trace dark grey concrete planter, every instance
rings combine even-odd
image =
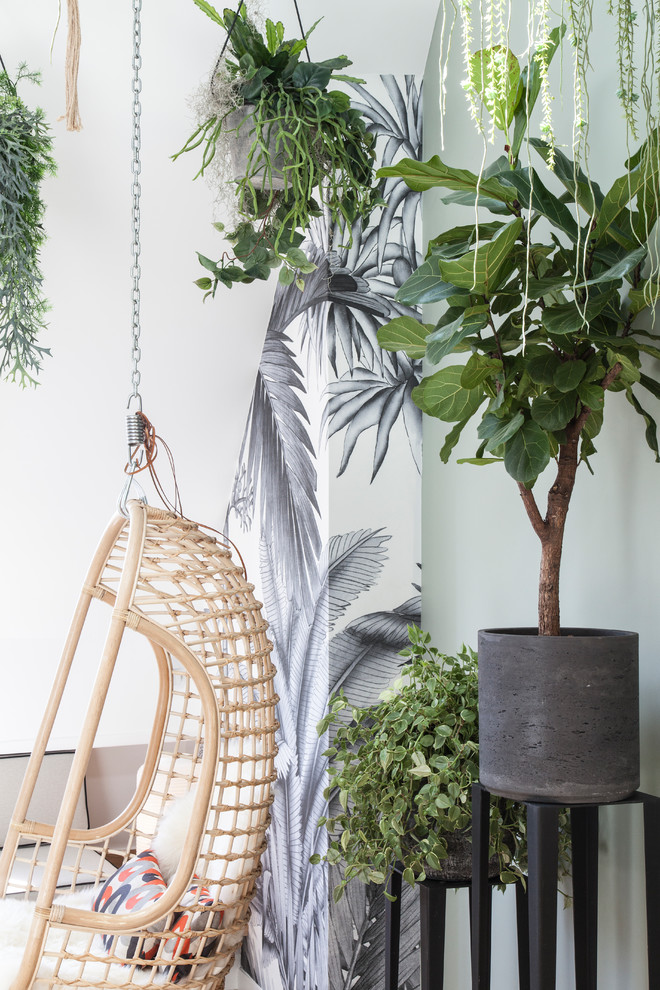
[[[638,634],[616,630],[564,629],[560,637],[539,637],[534,629],[485,629],[479,632],[479,762],[481,783],[493,793],[514,799],[548,801],[569,804],[615,801],[629,796],[639,785],[639,717]]]

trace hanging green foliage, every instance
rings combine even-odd
[[[17,86],[23,80],[39,82],[39,73],[28,72],[25,65],[20,65],[15,83],[4,70],[0,74],[0,377],[25,385],[34,384],[43,356],[51,352],[37,343],[38,334],[45,328],[44,318],[48,305],[42,294],[42,277],[39,261],[39,250],[45,238],[42,222],[44,207],[40,194],[40,185],[45,176],[55,172],[55,163],[51,155],[52,139],[41,109],[30,110],[17,94]]]
[[[300,247],[314,217],[326,215],[343,229],[369,215],[380,198],[373,186],[374,147],[367,124],[346,93],[329,87],[337,81],[360,83],[365,81],[338,72],[352,63],[344,54],[318,63],[304,60],[311,29],[301,39],[285,39],[283,23],[267,19],[263,35],[242,6],[239,13],[227,8],[222,15],[204,0],[194,2],[227,33],[227,55],[223,54],[213,74],[205,118],[175,157],[202,147],[201,176],[218,156],[227,158],[242,137],[245,143],[245,156],[228,182],[235,190],[234,206],[240,220],[233,231],[224,234],[233,249],[216,262],[200,255],[199,260],[209,274],[196,282],[199,287],[214,294],[219,283],[231,287],[233,283],[266,279],[280,266],[280,282],[304,287],[303,276],[316,268]]]

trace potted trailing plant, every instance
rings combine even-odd
[[[478,174],[435,157],[426,162],[403,161],[378,175],[402,177],[413,189],[443,188],[443,202],[470,205],[470,223],[443,231],[430,240],[426,260],[401,288],[396,298],[410,305],[445,300],[448,308],[434,326],[400,316],[378,332],[381,346],[436,363],[455,353],[468,359],[445,367],[424,378],[412,396],[423,412],[452,425],[439,455],[446,463],[467,424],[476,417],[478,442],[474,456],[460,459],[479,467],[501,462],[514,482],[541,548],[537,629],[481,631],[479,642],[481,781],[496,794],[569,803],[615,800],[629,795],[639,784],[637,636],[630,632],[559,628],[559,574],[566,519],[579,465],[590,469],[606,403],[616,394],[627,399],[640,416],[647,443],[659,461],[655,422],[643,404],[644,392],[660,398],[659,376],[641,365],[643,355],[660,358],[659,337],[643,318],[659,297],[660,285],[651,247],[658,212],[659,132],[655,129],[625,163],[624,173],[605,191],[550,141],[527,137],[530,115],[562,33],[558,28],[523,69],[512,52],[502,47],[477,52],[470,60],[471,84],[504,137],[504,154]],[[556,466],[544,513],[537,491],[537,481],[552,460]],[[525,141],[537,159],[524,166],[519,157]],[[554,178],[538,169],[552,163]]]
[[[430,643],[430,636],[416,627],[409,626],[410,647],[400,654],[407,660],[401,676],[374,707],[352,708],[342,692],[331,700],[328,713],[318,726],[319,735],[335,730],[330,750],[330,783],[325,796],[338,791],[341,811],[319,822],[331,833],[326,861],[342,865],[343,875],[333,894],[338,901],[351,879],[386,884],[395,865],[400,864],[404,879],[411,884],[431,874],[449,880],[468,880],[471,875],[471,784],[478,779],[477,658],[472,650],[464,648],[454,657],[440,654]],[[503,884],[518,880],[524,847],[525,813],[521,806],[507,800],[490,807],[490,852],[493,875],[499,874]],[[346,721],[345,709],[350,710],[351,722]]]
[[[41,108],[31,110],[17,93],[21,81],[39,82],[39,74],[28,71],[24,64],[19,67],[15,82],[10,78],[3,65],[0,75],[0,228],[2,235],[0,242],[0,377],[16,381],[23,386],[36,383],[35,377],[40,369],[42,358],[51,352],[37,343],[38,336],[45,326],[44,317],[49,305],[43,296],[39,252],[45,238],[42,222],[44,211],[40,188],[44,177],[55,172],[55,163],[51,155],[52,139]]]
[[[320,62],[304,61],[309,37],[315,26],[300,39],[285,40],[283,23],[266,20],[264,35],[257,29],[242,3],[237,12],[226,8],[221,16],[209,3],[195,0],[198,6],[227,33],[226,54],[221,57],[201,110],[202,122],[175,157],[202,146],[201,176],[215,160],[235,162],[238,148],[243,158],[220,178],[233,185],[237,224],[231,232],[216,224],[232,247],[216,262],[200,254],[199,261],[209,273],[196,281],[201,289],[214,295],[217,286],[265,279],[278,267],[280,282],[304,287],[303,276],[316,268],[300,247],[312,220],[326,212],[332,221],[347,229],[359,217],[367,218],[379,198],[373,187],[374,148],[372,138],[360,113],[351,106],[348,94],[330,87],[333,81],[363,81],[336,72],[352,63],[343,55]]]

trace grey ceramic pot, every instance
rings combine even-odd
[[[247,159],[254,140],[255,130],[254,118],[247,105],[234,111],[226,118],[225,127],[227,131],[236,131],[235,138],[230,144],[231,167],[235,178],[240,179],[245,176]],[[270,182],[267,177],[265,160],[258,156],[252,161],[252,166],[255,171],[250,176],[252,184],[258,189],[263,188],[265,179],[268,188],[274,190],[284,190],[284,179],[282,171],[284,160],[282,155],[276,151],[274,138],[269,142],[268,152],[271,164]]]
[[[632,794],[639,785],[639,714],[638,635],[632,632],[567,628],[559,637],[540,637],[534,629],[496,629],[479,631],[479,750],[480,782],[492,793],[514,799],[556,802],[564,805],[618,801]]]

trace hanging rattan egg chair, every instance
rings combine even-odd
[[[36,901],[28,940],[13,987],[126,987],[176,984],[202,988],[221,988],[247,924],[269,818],[276,746],[274,671],[260,605],[230,551],[190,521],[131,500],[127,518],[118,513],[105,532],[87,576],[0,860],[0,893],[10,901]],[[72,829],[73,819],[125,629],[144,635],[153,649],[159,685],[156,712],[144,764],[131,801],[116,819],[99,828]],[[30,801],[92,599],[112,608],[108,633],[56,825],[27,820]],[[109,875],[151,845],[163,813],[183,791],[190,791],[182,855],[167,885],[146,906],[114,914],[75,906],[74,891],[101,890]],[[69,894],[61,900],[63,874]]]

